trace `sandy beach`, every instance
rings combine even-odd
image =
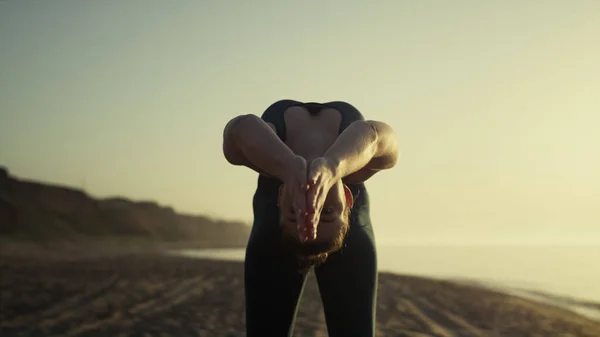
[[[244,336],[243,266],[240,262],[220,261],[171,256],[154,252],[121,252],[117,254],[55,254],[33,255],[3,254],[0,260],[1,267],[0,336]],[[384,273],[380,273],[377,330],[377,336],[436,336],[451,337],[484,336],[564,336],[591,337],[600,336],[600,323],[572,312],[549,305],[469,285]],[[294,336],[327,336],[323,313],[315,280],[311,277],[307,285],[298,315]]]

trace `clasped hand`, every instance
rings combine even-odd
[[[317,158],[311,162],[310,167],[304,158],[297,156],[295,162],[286,182],[285,183],[293,204],[296,216],[298,234],[301,242],[305,242],[315,240],[317,235],[317,227],[319,223],[321,212],[330,189],[335,184],[338,179],[335,174],[334,166],[331,161],[324,157]]]

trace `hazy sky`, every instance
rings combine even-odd
[[[600,1],[585,1],[331,1],[59,1],[0,0],[0,163],[18,176],[86,188],[94,196],[122,195],[135,199],[152,199],[181,211],[251,221],[251,200],[258,176],[246,168],[229,166],[221,152],[222,129],[228,120],[241,113],[260,114],[273,101],[284,98],[311,101],[346,100],[360,109],[367,118],[385,121],[396,130],[403,154],[397,167],[372,178],[368,183],[372,199],[372,216],[379,243],[408,242],[600,242]]]

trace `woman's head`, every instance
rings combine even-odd
[[[351,192],[348,187],[340,181],[330,189],[328,194],[320,216],[320,220],[317,226],[317,239],[305,243],[301,242],[298,233],[298,227],[294,208],[284,185],[280,185],[278,202],[280,217],[280,223],[282,230],[284,245],[295,255],[303,266],[315,265],[324,262],[328,255],[342,248],[344,240],[349,228],[349,220],[351,209],[353,205],[353,197]]]

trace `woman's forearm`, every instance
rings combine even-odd
[[[291,149],[284,144],[270,126],[260,118],[254,115],[244,115],[236,118],[227,125],[224,134],[225,141],[224,149],[227,159],[231,164],[247,166],[260,172],[279,179],[282,182],[287,169],[287,165],[294,160],[296,156]]]
[[[381,122],[369,121],[356,121],[346,128],[324,155],[332,164],[335,168],[336,174],[340,179],[356,173],[365,168],[375,171],[391,168],[397,163],[399,150],[394,132],[387,124]]]

